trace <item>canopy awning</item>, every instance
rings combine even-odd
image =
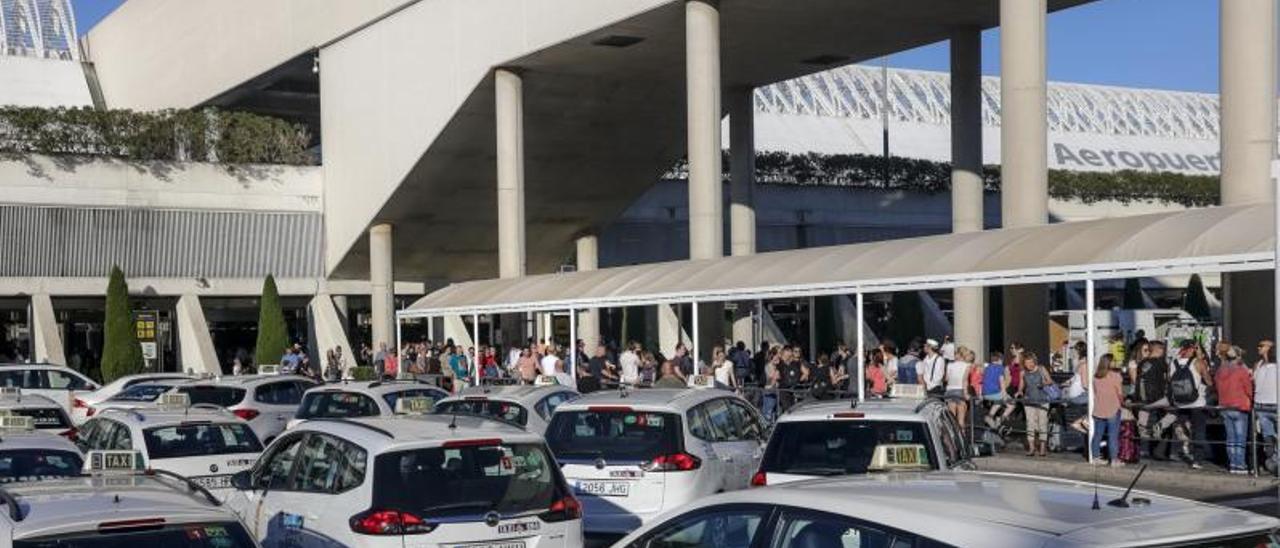
[[[503,313],[648,305],[668,303],[730,301],[982,286],[1273,269],[1273,204],[1267,203],[1007,229],[765,253],[748,256],[670,262],[578,272],[457,283],[431,293],[398,313],[401,317]]]

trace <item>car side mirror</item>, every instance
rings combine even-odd
[[[255,488],[252,470],[244,470],[231,475],[230,482],[233,487],[238,490],[251,490]]]

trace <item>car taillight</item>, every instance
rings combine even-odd
[[[96,410],[87,402],[79,398],[74,398],[73,403],[73,407],[76,408],[85,409],[86,417],[90,417],[94,415]]]
[[[410,513],[391,510],[370,510],[350,517],[350,526],[353,532],[369,535],[397,535],[420,534],[428,533],[435,529],[435,525],[427,523],[419,517]]]
[[[674,454],[657,456],[642,467],[647,471],[652,472],[683,471],[688,471],[698,469],[701,463],[698,457],[685,453],[676,453]]]
[[[766,472],[762,471],[758,471],[752,476],[750,484],[753,487],[762,487],[767,486],[767,476]]]
[[[556,522],[580,519],[582,514],[581,503],[574,497],[570,495],[565,496],[553,502],[547,511],[540,514],[539,518],[546,522]]]
[[[78,430],[74,427],[60,433],[60,435],[73,442],[78,440]]]
[[[246,421],[250,421],[259,416],[260,412],[256,410],[252,409],[238,409],[231,411],[234,415]]]

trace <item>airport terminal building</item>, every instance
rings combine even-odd
[[[305,125],[314,137],[312,165],[236,165],[211,162],[161,162],[0,152],[0,353],[94,369],[100,352],[106,275],[114,264],[126,271],[135,310],[157,314],[156,368],[219,372],[252,350],[262,279],[273,274],[279,285],[292,336],[317,350],[395,342],[393,313],[436,289],[461,281],[887,240],[952,232],[962,212],[975,230],[1029,224],[1004,217],[1010,192],[970,191],[963,213],[946,189],[881,182],[876,171],[856,176],[740,167],[744,154],[835,163],[894,158],[947,164],[956,155],[957,115],[967,120],[958,134],[976,138],[966,165],[1003,165],[1005,182],[1048,170],[1115,173],[1127,170],[1213,177],[1224,174],[1222,103],[1217,95],[1054,82],[1044,85],[1043,139],[1004,139],[1011,116],[1027,116],[1026,98],[1002,102],[1002,80],[962,64],[970,101],[957,112],[951,74],[857,64],[884,54],[947,39],[970,56],[977,32],[1004,22],[1071,8],[1084,0],[1040,0],[1038,14],[986,0],[964,9],[942,0],[925,0],[911,25],[877,8],[832,1],[809,11],[763,1],[655,0],[522,0],[523,15],[511,16],[505,2],[129,0],[78,41],[68,0],[0,0],[0,107],[127,109],[142,111],[211,107],[264,114]],[[1111,200],[1027,194],[1018,185],[1014,199],[1044,202],[1042,224],[1181,210],[1187,206],[1176,197]],[[469,343],[549,331],[554,322],[532,317],[516,329],[496,318],[454,319],[430,327],[436,334]],[[586,324],[587,338],[628,336],[611,312]],[[938,294],[936,329],[951,331],[952,310],[971,306]],[[763,39],[776,26],[813,31],[785,44]],[[1275,156],[1275,92],[1263,114],[1271,133],[1267,162]],[[661,324],[684,313],[658,310],[645,320]],[[653,327],[655,341],[670,345],[667,327]],[[867,21],[891,21],[892,32],[877,31]],[[1040,157],[1043,165],[1024,166],[1013,158]],[[1179,288],[1182,278],[1147,282]],[[717,86],[705,83],[714,59]]]

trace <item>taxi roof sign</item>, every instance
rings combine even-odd
[[[701,389],[709,388],[713,388],[717,385],[713,375],[694,375],[689,377],[688,384],[689,387]]]
[[[16,397],[20,399],[22,391],[19,387],[5,386],[0,388],[0,397]]]
[[[281,370],[279,364],[263,364],[258,366],[257,373],[261,375],[275,375],[280,374]]]
[[[930,468],[930,462],[926,448],[923,444],[881,444],[876,447],[867,470],[878,471]]]
[[[157,406],[163,409],[188,409],[191,405],[191,400],[189,394],[183,393],[165,393],[160,395],[157,401]]]
[[[121,450],[104,450],[100,451],[89,451],[86,457],[84,468],[88,473],[115,473],[140,471],[144,469],[142,456],[139,451]]]
[[[424,414],[428,413],[433,409],[434,403],[432,399],[423,397],[402,397],[396,400],[395,414]]]
[[[924,399],[927,395],[922,384],[905,384],[899,383],[893,385],[890,394],[892,398],[911,399]]]
[[[559,379],[552,375],[539,375],[535,378],[534,385],[537,386],[548,386],[559,385]]]
[[[7,413],[0,416],[0,430],[12,430],[27,431],[34,430],[35,426],[34,418],[26,416],[15,415]]]

